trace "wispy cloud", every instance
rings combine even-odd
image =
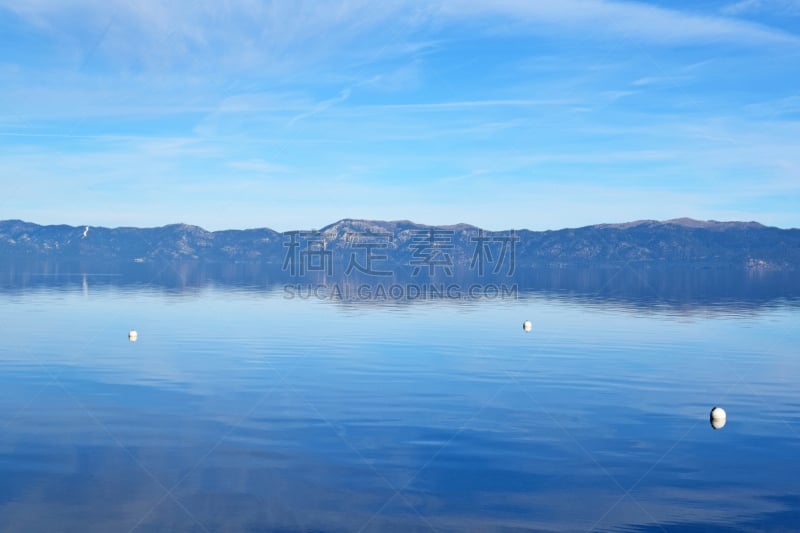
[[[646,87],[667,85],[670,86],[677,86],[689,79],[688,77],[668,76],[647,76],[637,79],[632,82],[632,85],[639,87]]]
[[[232,161],[228,163],[228,166],[233,169],[264,174],[286,173],[289,169],[287,166],[268,162],[262,159],[247,159],[249,160]]]
[[[292,126],[299,121],[313,116],[317,114],[321,113],[335,105],[344,102],[350,97],[351,91],[348,87],[339,92],[339,94],[335,97],[318,103],[310,110],[295,116],[289,121],[288,126]]]
[[[722,12],[729,15],[739,15],[755,13],[764,13],[764,12],[782,15],[800,15],[800,0],[742,0],[723,7]]]
[[[791,96],[750,104],[744,108],[755,117],[768,117],[772,119],[784,117],[795,118],[800,118],[800,93]]]
[[[367,0],[226,3],[207,0],[169,2],[0,0],[0,15],[13,33],[0,66],[0,174],[21,183],[13,194],[4,188],[3,206],[15,206],[14,216],[65,212],[125,214],[126,223],[163,223],[179,218],[213,227],[256,225],[302,227],[348,216],[418,219],[442,223],[464,220],[491,227],[572,225],[621,218],[719,217],[724,210],[746,211],[745,198],[730,189],[753,191],[763,183],[768,194],[797,200],[797,190],[787,184],[797,177],[797,57],[800,39],[786,22],[778,29],[766,25],[768,9],[791,9],[789,1],[752,0],[724,12],[706,5],[672,8],[641,1],[599,0],[390,0],[378,3]],[[690,214],[661,204],[673,201],[692,206]],[[62,220],[95,225],[91,218]],[[622,200],[638,203],[623,212]]]
[[[527,107],[558,106],[574,104],[574,101],[565,99],[511,99],[509,100],[479,100],[453,101],[422,103],[387,104],[368,106],[364,106],[365,108],[388,109],[415,110],[425,111],[454,110],[476,108],[509,107]]]
[[[377,4],[364,0],[324,3],[301,0],[290,2],[252,2],[222,3],[210,0],[166,2],[129,2],[122,0],[110,0],[100,3],[89,0],[77,0],[66,5],[54,0],[35,0],[23,3],[0,0],[0,5],[58,41],[67,54],[82,59],[96,47],[97,60],[128,68],[241,71],[257,66],[272,72],[285,72],[300,63],[317,61],[328,56],[391,18],[393,24],[401,24],[410,16],[401,11],[402,3],[389,1]],[[211,63],[199,64],[193,60],[201,53]]]
[[[763,0],[742,0],[723,7],[721,11],[726,14],[732,15],[736,15],[760,9],[763,5]]]
[[[534,2],[523,0],[499,0],[492,2],[473,2],[469,0],[455,0],[443,4],[442,10],[450,16],[471,16],[491,14],[518,17],[533,23],[554,25],[560,29],[567,27],[574,31],[589,32],[581,36],[586,39],[595,36],[613,36],[653,43],[670,44],[725,41],[732,43],[800,45],[800,38],[784,31],[759,24],[715,16],[694,14],[638,2],[619,2],[603,0],[545,0]]]
[[[357,51],[370,50],[376,60],[380,55],[397,53],[398,47],[419,46],[405,42],[410,35],[433,24],[448,24],[471,18],[473,24],[496,30],[496,22],[487,17],[498,16],[534,24],[534,32],[569,32],[586,39],[598,38],[635,39],[646,42],[667,44],[723,41],[738,44],[800,44],[797,36],[775,28],[720,16],[695,14],[639,2],[622,2],[606,0],[496,0],[492,2],[475,2],[471,0],[449,0],[433,1],[389,0],[378,3],[362,0],[319,3],[314,1],[221,3],[210,0],[187,2],[142,2],[77,0],[68,4],[54,0],[34,0],[23,2],[0,0],[0,5],[47,34],[80,63],[91,53],[97,60],[128,68],[139,68],[242,71],[258,66],[276,74],[301,64],[315,64],[345,48]],[[766,8],[767,0],[745,0],[729,7],[728,12]],[[773,0],[768,5],[781,7],[784,11],[797,9],[797,1]],[[368,34],[373,38],[369,47],[364,47],[361,39]],[[199,52],[209,61],[203,65],[194,61]]]

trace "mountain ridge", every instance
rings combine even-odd
[[[689,266],[720,266],[762,270],[797,270],[800,263],[800,229],[788,229],[766,226],[754,221],[701,221],[683,217],[664,221],[644,220],[541,231],[521,230],[489,231],[464,223],[442,226],[420,224],[407,220],[389,221],[345,218],[316,230],[278,232],[267,227],[208,231],[199,226],[180,223],[151,228],[53,225],[40,225],[20,220],[0,220],[0,259],[13,259],[144,262],[182,260],[228,262],[257,262],[285,265],[288,253],[320,246],[334,263],[346,263],[353,254],[374,250],[387,255],[386,261],[396,266],[410,264],[424,256],[439,254],[457,269],[474,265],[477,246],[488,251],[488,258],[510,251],[508,240],[502,249],[504,239],[512,238],[515,266],[523,267],[587,265],[591,266],[630,262],[658,265]]]
[[[447,229],[464,227],[496,232],[509,231],[526,231],[537,232],[558,231],[591,228],[627,228],[645,224],[666,225],[676,225],[685,227],[708,228],[731,228],[736,227],[769,228],[785,230],[792,230],[800,228],[783,228],[775,226],[768,226],[756,221],[733,221],[701,220],[688,217],[681,217],[666,220],[646,219],[615,223],[601,223],[579,226],[540,230],[532,230],[525,228],[507,228],[499,230],[487,230],[469,223],[461,222],[455,224],[441,225],[414,222],[408,219],[392,220],[365,219],[355,218],[344,218],[320,228],[302,229],[289,231],[324,231],[328,228],[342,224],[406,225],[410,226]],[[171,223],[159,226],[116,226],[112,227],[98,225],[40,224],[20,219],[5,219],[0,221],[0,226],[12,223],[44,228],[55,227],[77,229],[92,228],[112,230],[149,230],[165,228],[197,228],[209,233],[216,233],[238,231],[268,230],[277,233],[283,233],[268,227],[229,228],[218,230],[208,230],[198,225],[181,222]]]

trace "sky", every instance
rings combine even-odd
[[[430,224],[471,223],[494,231],[514,228],[539,230],[646,219],[754,220],[779,227],[800,227],[800,0],[613,1],[609,0],[431,0],[254,1],[0,0],[0,219],[21,219],[35,223],[101,226],[156,226],[181,222],[213,229],[269,227],[278,231],[319,228],[343,218],[406,220]]]

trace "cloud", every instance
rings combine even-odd
[[[161,215],[141,213],[143,223],[159,223],[207,211],[212,226],[240,225],[264,216],[260,205],[269,202],[270,224],[299,225],[310,216],[320,225],[347,215],[429,219],[429,211],[441,222],[468,220],[495,227],[512,213],[521,226],[538,197],[534,185],[549,180],[619,184],[619,192],[640,179],[682,192],[700,183],[698,198],[731,198],[730,183],[773,183],[777,194],[796,199],[798,193],[777,179],[796,180],[800,163],[795,154],[797,99],[785,77],[799,37],[781,30],[707,11],[702,14],[637,2],[605,0],[496,0],[488,3],[462,0],[295,2],[164,2],[0,0],[0,17],[36,39],[37,45],[12,49],[0,69],[1,172],[22,182],[22,189],[0,201],[16,207],[24,219],[33,208],[90,213],[135,191],[136,204],[117,204],[133,223],[142,204]],[[567,226],[577,210],[565,209],[560,188],[539,206]],[[477,203],[491,197],[495,179],[514,192],[518,182],[532,184],[528,195],[512,194],[484,209]],[[435,190],[441,200],[418,206],[419,191],[453,176],[460,177]],[[642,204],[626,215],[642,217],[652,205],[643,193],[630,198]],[[584,212],[586,223],[607,220],[609,215],[598,208]],[[706,200],[692,212],[704,218],[717,218]],[[322,200],[310,206],[304,195],[322,188]],[[223,197],[231,207],[226,213],[213,206]],[[767,0],[740,9],[767,9]],[[43,203],[41,190],[53,197]],[[666,218],[688,213],[664,212]],[[192,197],[187,208],[177,204]]]
[[[422,68],[419,60],[415,60],[389,71],[376,75],[365,84],[370,88],[386,92],[399,92],[413,90],[421,86],[423,77],[422,72]]]
[[[577,34],[583,39],[630,39],[664,45],[722,42],[741,44],[799,44],[797,35],[751,22],[714,15],[701,15],[642,3],[601,0],[496,0],[488,3],[469,0],[389,0],[377,3],[366,0],[269,2],[265,3],[252,1],[227,3],[205,0],[190,2],[145,2],[77,0],[68,4],[55,0],[32,0],[24,2],[0,0],[0,7],[12,13],[38,30],[75,64],[105,64],[124,71],[147,69],[192,71],[247,72],[257,66],[265,73],[288,73],[300,65],[314,65],[346,50],[354,60],[380,61],[388,55],[424,53],[428,44],[405,43],[412,36],[422,36],[421,43],[431,43],[423,37],[433,29],[466,21],[479,28],[498,32],[497,17],[514,20],[513,29],[554,34]],[[798,1],[745,0],[728,8],[729,12],[778,6],[784,11],[798,11]],[[365,47],[364,37],[372,38]]]
[[[333,106],[345,101],[350,97],[351,89],[347,88],[341,91],[336,97],[320,102],[314,106],[311,110],[297,115],[290,120],[288,124],[290,127],[299,121],[323,112]]]
[[[747,105],[745,109],[754,115],[752,116],[773,118],[780,117],[795,118],[800,117],[800,94],[796,94],[786,97]]]
[[[475,108],[514,107],[528,107],[551,106],[568,105],[574,101],[563,99],[509,99],[507,100],[468,100],[424,103],[391,104],[368,106],[363,107],[368,108],[392,109],[425,111],[456,110]]]
[[[743,0],[723,7],[722,12],[728,15],[739,15],[768,12],[783,15],[800,15],[800,0]]]
[[[760,9],[763,4],[763,0],[743,0],[723,7],[722,12],[731,15],[738,15],[746,12]]]
[[[661,86],[665,85],[670,86],[678,86],[682,82],[688,80],[689,78],[685,76],[647,76],[637,79],[632,82],[632,85],[639,87],[650,86]]]
[[[800,44],[800,39],[796,36],[780,30],[757,24],[711,15],[698,15],[637,2],[619,2],[600,0],[545,0],[534,2],[523,0],[497,0],[493,2],[473,2],[469,0],[453,0],[442,5],[442,11],[449,16],[473,17],[484,15],[496,15],[514,17],[544,26],[555,26],[560,32],[565,28],[581,33],[582,37],[589,38],[602,35],[629,38],[656,44],[685,44],[719,42],[759,44]]]
[[[268,162],[262,159],[250,159],[246,160],[234,161],[228,163],[228,167],[238,170],[266,174],[283,173],[289,170],[285,165],[276,164]]]
[[[283,72],[299,63],[312,63],[330,55],[386,21],[402,25],[404,19],[413,15],[414,10],[398,11],[401,3],[389,1],[376,4],[361,0],[322,3],[299,0],[291,2],[260,2],[250,1],[227,3],[206,0],[166,2],[129,2],[122,0],[110,0],[100,3],[89,0],[77,0],[68,4],[50,0],[34,0],[24,3],[0,0],[0,7],[13,13],[65,49],[80,63],[89,55],[97,55],[97,61],[125,69],[192,70],[231,70],[240,72],[258,66],[271,72]]]

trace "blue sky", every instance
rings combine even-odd
[[[182,221],[210,229],[268,227],[279,230],[317,228],[342,218],[408,219],[433,224],[468,222],[490,229],[548,229],[649,218],[752,220],[783,227],[800,227],[800,0],[688,1],[505,0],[221,2],[0,0],[0,219],[19,218],[39,223],[153,226]]]

